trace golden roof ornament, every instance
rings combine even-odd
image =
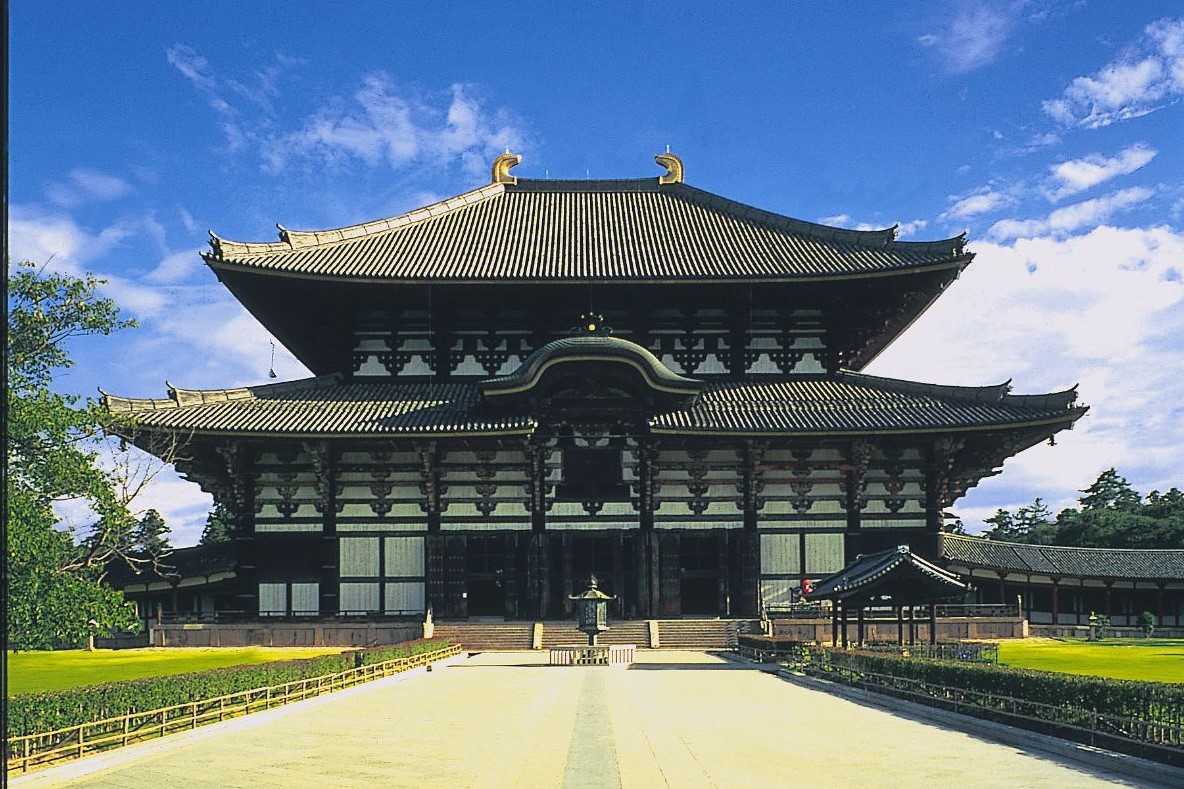
[[[514,176],[510,175],[509,170],[521,162],[521,155],[511,154],[507,148],[506,152],[495,159],[492,164],[492,178],[491,182],[495,184],[516,184],[518,179]]]
[[[665,168],[667,172],[659,178],[659,184],[682,183],[684,179],[684,170],[682,160],[676,155],[671,153],[667,145],[666,152],[655,156],[655,162]]]

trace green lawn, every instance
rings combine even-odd
[[[1184,639],[1108,639],[1096,642],[1081,640],[1032,638],[1020,640],[1007,640],[999,642],[999,663],[1014,667],[1125,679],[1165,682],[1184,683]]]
[[[272,648],[266,647],[212,648],[151,648],[95,651],[73,650],[7,653],[7,691],[9,695],[74,687],[149,676],[160,676],[232,666],[302,658],[345,651],[342,647],[310,647]]]

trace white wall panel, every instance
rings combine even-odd
[[[379,537],[346,537],[339,539],[339,574],[343,577],[377,577],[379,573]]]
[[[424,537],[386,537],[385,542],[384,556],[385,562],[384,575],[388,577],[399,576],[424,576]]]
[[[788,534],[760,534],[761,562],[761,574],[795,574],[800,572],[801,563],[800,558],[800,542],[799,535],[795,533]]]
[[[344,582],[339,585],[339,609],[344,614],[355,614],[380,611],[379,590],[379,584],[375,582],[368,583],[350,582]]]
[[[320,611],[319,582],[298,582],[291,584],[291,609],[293,614],[300,615],[318,615]]]
[[[261,616],[281,616],[287,614],[287,583],[280,583],[264,582],[259,584],[259,612]]]
[[[426,608],[424,582],[388,582],[385,587],[384,611],[388,614],[411,613],[422,613]]]
[[[845,536],[841,533],[806,533],[806,548],[805,571],[814,576],[829,574],[842,569],[845,565]]]

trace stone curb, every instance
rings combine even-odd
[[[1111,773],[1116,776],[1151,782],[1159,787],[1184,787],[1184,769],[1142,758],[1091,746],[1003,724],[928,706],[795,673],[785,669],[767,672],[799,686],[938,723],[943,726],[1027,750],[1041,751]]]
[[[254,728],[269,723],[294,711],[311,709],[338,699],[348,698],[368,690],[387,686],[429,673],[429,666],[412,669],[387,677],[260,712],[135,744],[122,748],[21,775],[7,776],[7,785],[14,787],[48,787],[113,768],[152,757],[170,750],[197,742],[209,736]],[[468,653],[463,653],[431,664],[430,668],[443,667],[469,658]]]

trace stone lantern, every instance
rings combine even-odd
[[[589,646],[596,646],[596,641],[598,634],[608,630],[607,621],[607,604],[617,598],[599,590],[597,580],[593,574],[589,579],[588,588],[579,594],[568,596],[575,604],[578,629],[587,635]]]

